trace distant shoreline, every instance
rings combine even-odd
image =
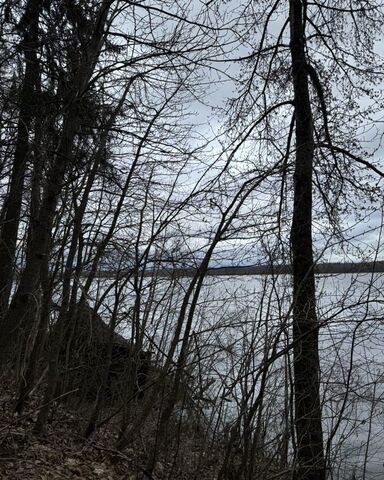
[[[234,276],[271,275],[292,274],[292,269],[291,265],[285,264],[279,265],[263,265],[241,266],[229,266],[210,268],[206,271],[208,276]],[[314,268],[316,274],[341,274],[364,273],[384,273],[384,261],[379,261],[375,262],[345,263],[324,263],[316,264]],[[147,269],[144,273],[145,278],[154,275],[164,277],[192,277],[196,272],[197,268],[161,268],[159,269]],[[129,270],[121,270],[119,271],[99,271],[96,275],[97,278],[112,278],[118,276],[124,276],[134,273]],[[88,272],[84,271],[82,276],[88,276]]]

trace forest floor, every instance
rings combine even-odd
[[[39,436],[34,435],[32,431],[37,415],[37,410],[30,407],[26,413],[19,415],[12,412],[12,400],[3,397],[1,403],[2,412],[0,423],[0,479],[20,480],[89,479],[115,480],[120,479],[132,480],[138,478],[137,471],[138,452],[126,451],[124,455],[120,454],[118,462],[114,461],[117,455],[109,445],[114,445],[115,439],[111,433],[106,430],[89,440],[84,440],[79,431],[79,424],[83,423],[78,414],[68,411],[60,405],[55,405],[55,411],[43,435]]]
[[[182,453],[177,466],[165,457],[156,463],[156,467],[151,477],[144,475],[144,468],[148,454],[148,448],[155,425],[147,430],[131,448],[127,448],[122,454],[114,449],[116,442],[116,428],[108,427],[99,431],[87,440],[83,436],[86,415],[90,410],[68,408],[62,403],[55,404],[52,409],[52,414],[43,436],[36,436],[32,432],[38,413],[40,400],[35,396],[21,415],[14,413],[14,392],[9,388],[5,388],[3,383],[0,398],[0,479],[19,480],[47,480],[66,479],[101,480],[172,479],[215,478],[211,461],[201,470],[197,478],[194,473],[197,456],[201,458],[201,453],[195,441],[189,450]]]

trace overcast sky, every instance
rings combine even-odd
[[[223,129],[223,115],[221,109],[225,109],[226,103],[237,94],[238,84],[230,79],[238,76],[243,64],[235,59],[252,53],[252,49],[249,44],[239,42],[226,57],[223,63],[214,62],[210,65],[215,66],[215,71],[210,71],[210,78],[215,81],[211,86],[207,85],[206,92],[201,101],[197,100],[191,104],[190,109],[194,114],[194,120],[203,134],[212,137]],[[349,240],[350,245],[348,249],[341,252],[335,240],[334,246],[328,248],[323,257],[322,261],[354,261],[360,259],[362,254],[365,259],[384,259],[384,243],[382,239],[381,228],[383,221],[382,202],[378,201],[371,215],[364,214],[362,219],[358,221],[353,213],[344,219],[345,235]],[[357,136],[357,140],[361,141],[366,151],[373,154],[372,159],[384,168],[384,147],[383,143],[384,125],[384,114],[382,110],[372,116],[374,122],[369,122],[368,117],[365,125],[361,124],[360,131]],[[236,241],[219,248],[212,264],[216,266],[224,264],[228,265],[257,263],[258,254],[261,250],[251,241]],[[384,40],[381,36],[375,43],[375,50],[378,55],[378,77],[384,73],[383,63],[384,53]],[[285,19],[281,15],[275,17],[269,30],[271,36],[278,34]],[[368,106],[368,99],[363,97],[355,99],[363,108]],[[323,240],[317,235],[316,247],[320,253],[324,245]],[[378,87],[382,99],[383,97],[384,78],[382,83]],[[256,45],[261,33],[256,31],[254,36]],[[334,85],[333,90],[337,97],[338,85]],[[357,200],[356,213],[361,206]],[[237,2],[230,2],[233,8]],[[216,70],[223,70],[222,75]],[[217,143],[218,153],[220,148]]]

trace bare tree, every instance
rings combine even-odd
[[[346,2],[283,0],[252,2],[168,2],[78,1],[70,2],[16,1],[13,16],[6,5],[0,27],[9,33],[8,43],[1,40],[0,67],[5,73],[0,125],[5,127],[0,137],[2,216],[0,256],[3,260],[0,353],[4,378],[17,380],[16,411],[29,411],[31,396],[39,404],[34,433],[44,432],[57,399],[82,412],[78,431],[86,438],[106,427],[116,436],[116,458],[123,459],[127,446],[139,449],[144,436],[146,448],[139,460],[142,475],[174,478],[181,474],[225,480],[286,478],[323,480],[344,466],[346,440],[360,429],[354,410],[364,397],[368,440],[363,450],[362,470],[367,471],[375,428],[374,422],[380,395],[380,375],[372,371],[364,343],[379,328],[380,304],[373,274],[359,297],[357,279],[341,293],[335,285],[331,298],[326,280],[315,278],[316,263],[345,253],[345,245],[361,253],[347,238],[355,205],[368,199],[367,213],[382,206],[379,179],[383,176],[378,162],[362,149],[362,130],[376,120],[382,106],[373,89],[379,77],[374,43],[383,6],[379,1],[359,6]],[[224,263],[263,263],[264,278],[226,277],[229,271],[212,268]],[[212,125],[205,124],[208,108],[215,106]],[[361,383],[362,367],[370,374],[365,386]],[[234,93],[226,104],[221,101],[231,87]],[[359,93],[366,95],[362,106],[354,99]],[[13,78],[10,65],[21,70]]]

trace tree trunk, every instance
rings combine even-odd
[[[297,442],[296,459],[298,463],[295,475],[296,480],[325,480],[325,475],[319,382],[318,324],[316,312],[315,285],[313,262],[312,227],[312,176],[314,152],[313,120],[309,92],[309,85],[305,51],[305,2],[301,0],[290,0],[290,28],[291,38],[290,43],[295,109],[296,156],[294,178],[294,201],[293,220],[291,230],[291,242],[293,273],[293,292],[294,296],[293,317],[294,365],[295,423]]]
[[[64,118],[61,137],[48,173],[38,218],[33,233],[28,240],[27,251],[31,253],[26,257],[26,265],[21,277],[19,285],[4,319],[0,340],[0,349],[3,361],[9,354],[10,348],[17,349],[29,335],[34,326],[35,319],[30,318],[30,312],[33,311],[34,297],[39,287],[41,269],[49,255],[54,217],[67,167],[71,160],[73,144],[80,120],[79,103],[88,85],[103,43],[104,33],[110,2],[105,0],[99,8],[99,12],[95,19],[94,30],[90,36],[89,48],[82,54],[79,70],[73,82],[72,93],[68,101],[66,114]]]
[[[0,315],[3,316],[7,309],[12,286],[15,263],[15,257],[17,245],[17,238],[24,185],[24,180],[29,150],[29,134],[36,106],[36,100],[35,89],[39,74],[39,64],[36,52],[38,45],[38,30],[39,16],[43,2],[39,0],[30,0],[27,4],[24,15],[18,26],[25,31],[20,46],[23,50],[25,61],[25,71],[19,98],[19,116],[17,128],[17,136],[9,188],[1,213],[0,252]]]

